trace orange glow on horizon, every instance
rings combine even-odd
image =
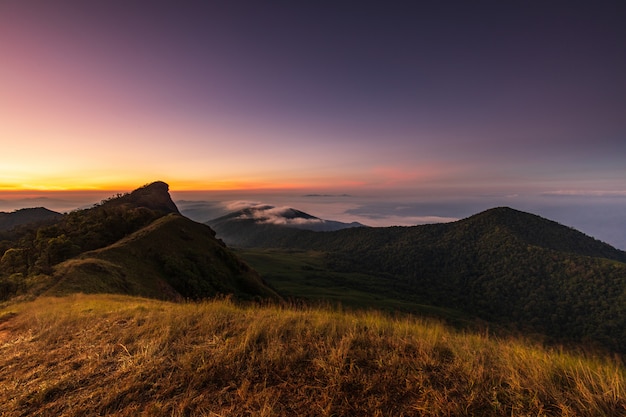
[[[94,186],[84,185],[50,185],[38,183],[34,183],[32,184],[10,185],[0,185],[0,193],[14,193],[18,194],[44,192],[103,192],[110,191],[112,192],[122,190],[139,188],[142,185],[134,186],[129,186],[125,184],[92,185]]]
[[[313,181],[290,182],[268,181],[226,180],[204,181],[167,180],[167,179],[156,178],[149,181],[131,181],[104,183],[95,182],[91,183],[86,182],[69,184],[49,184],[42,182],[34,182],[27,184],[0,184],[0,192],[3,196],[45,193],[53,193],[110,192],[131,191],[156,181],[164,181],[169,185],[170,191],[188,192],[193,191],[233,191],[286,190],[356,188],[366,186],[366,182],[345,180],[332,182],[326,181],[317,182]]]

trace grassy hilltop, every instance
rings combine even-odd
[[[32,302],[7,305],[0,310],[0,396],[3,416],[75,416],[98,415],[135,416],[335,416],[339,415],[450,416],[617,416],[626,414],[626,375],[622,366],[611,361],[581,357],[556,350],[547,350],[520,340],[494,338],[485,334],[457,333],[436,322],[410,318],[391,318],[375,312],[349,313],[326,308],[242,305],[226,300],[182,304],[116,295],[74,295],[60,298],[41,298]]]

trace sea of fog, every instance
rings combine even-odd
[[[402,194],[361,193],[357,194],[310,194],[294,192],[257,193],[247,191],[171,192],[172,197],[183,214],[198,222],[204,222],[241,208],[258,204],[267,204],[279,207],[291,207],[324,219],[348,222],[358,222],[370,226],[413,225],[454,221],[494,207],[505,206],[539,215],[576,229],[588,235],[626,251],[626,194],[602,195],[584,195],[552,193],[520,195],[441,196]],[[20,208],[42,207],[61,212],[90,207],[111,195],[103,192],[36,195],[0,196],[0,211],[9,212]]]

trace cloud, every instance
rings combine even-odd
[[[349,194],[344,194],[308,194],[303,195],[303,197],[351,197],[351,195]]]
[[[288,225],[291,226],[315,224],[320,224],[325,222],[324,220],[311,216],[288,207],[276,207],[259,203],[248,207],[243,207],[249,209],[237,218],[242,219],[253,219],[262,224]]]
[[[202,222],[219,217],[227,213],[227,212],[220,201],[208,201],[186,200],[176,200],[175,203],[183,215],[195,221]]]
[[[257,201],[243,200],[236,200],[234,201],[226,201],[222,203],[225,209],[229,211],[236,211],[249,208],[255,208],[263,206],[267,206],[261,202]]]
[[[562,196],[569,197],[567,196],[584,197],[626,197],[626,190],[585,190],[568,189],[564,190],[557,190],[545,192],[541,193],[542,196]]]
[[[386,215],[380,215],[378,216],[363,216],[363,218],[356,218],[355,220],[373,227],[387,227],[391,225],[402,226],[411,226],[425,224],[446,223],[460,220],[456,217],[430,216],[408,216]]]
[[[377,202],[370,202],[357,207],[346,210],[345,214],[349,216],[355,221],[375,227],[384,227],[393,225],[402,226],[407,226],[423,224],[444,223],[456,221],[463,217],[466,217],[466,213],[460,209],[458,204],[452,204],[444,202],[440,203],[408,202],[379,201]]]

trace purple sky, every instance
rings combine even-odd
[[[613,205],[626,199],[626,5],[623,1],[361,2],[255,2],[219,1],[193,2],[131,1],[6,1],[0,2],[0,130],[3,152],[0,168],[0,201],[15,190],[128,189],[159,179],[168,182],[173,190],[275,189],[371,195],[385,200],[519,196],[512,206],[529,205],[527,196],[575,196],[589,207],[609,196]]]

